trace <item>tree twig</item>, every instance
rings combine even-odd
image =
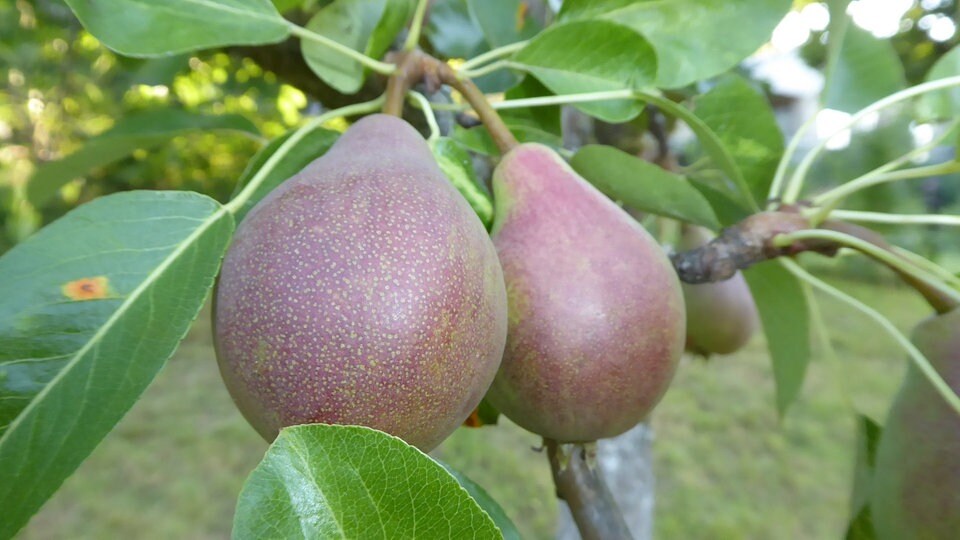
[[[452,87],[461,93],[466,100],[477,113],[481,121],[487,129],[499,150],[504,154],[519,144],[517,140],[507,127],[499,115],[476,85],[468,78],[462,77],[458,74],[448,65],[435,59],[428,65],[428,73],[432,73],[439,81]]]
[[[957,302],[951,297],[927,283],[891,265],[885,265],[898,275],[902,280],[913,288],[924,297],[927,302],[940,314],[946,313],[958,307]],[[829,220],[821,224],[821,228],[851,235],[869,243],[911,264],[912,262],[894,249],[881,234],[862,226],[836,220]],[[877,260],[868,253],[866,254]]]
[[[414,51],[391,54],[390,58],[396,61],[398,68],[388,80],[386,91],[386,97],[383,109],[385,114],[401,117],[404,105],[408,91],[424,77],[424,63],[421,52]]]
[[[753,214],[734,226],[724,229],[719,236],[699,248],[673,254],[670,258],[681,281],[693,284],[721,281],[732,278],[738,270],[746,269],[757,263],[784,255],[790,255],[805,251],[817,251],[831,256],[837,251],[837,247],[825,242],[804,242],[785,247],[774,246],[771,241],[776,235],[810,229],[809,219],[791,208],[778,211],[770,211]]]
[[[809,238],[782,244],[774,241],[777,236],[817,229],[810,222],[809,217],[803,215],[797,206],[785,205],[778,211],[769,211],[751,215],[736,225],[724,229],[720,235],[707,244],[698,248],[673,254],[671,259],[680,280],[691,284],[721,281],[731,278],[739,270],[745,269],[757,263],[779,257],[795,255],[810,250],[831,257],[844,245],[835,241],[824,238]],[[953,297],[929,283],[912,275],[872,254],[863,252],[888,267],[925,298],[938,313],[944,313],[959,307]],[[908,263],[914,264],[895,250],[879,233],[861,226],[837,220],[828,220],[819,225],[820,229],[844,233],[877,247]]]
[[[627,540],[633,538],[617,505],[595,467],[590,464],[596,456],[590,456],[584,444],[562,444],[546,438],[544,442],[549,460],[558,497],[566,500],[583,540]]]

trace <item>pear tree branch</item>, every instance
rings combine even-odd
[[[687,283],[706,283],[729,279],[737,272],[760,262],[810,251],[833,257],[842,247],[854,248],[890,268],[908,284],[924,297],[937,312],[945,313],[960,306],[960,294],[936,274],[920,266],[912,259],[899,252],[878,233],[861,226],[837,220],[828,220],[815,227],[800,207],[787,205],[778,210],[762,212],[748,217],[739,223],[723,230],[720,235],[705,245],[695,249],[673,254],[671,259],[680,280]]]
[[[558,497],[566,501],[582,538],[586,540],[630,540],[632,536],[616,503],[601,477],[595,462],[595,444],[562,444],[550,439],[544,441]]]

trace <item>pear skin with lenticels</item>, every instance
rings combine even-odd
[[[669,386],[684,347],[685,321],[683,298],[676,273],[660,246],[643,227],[576,173],[552,148],[529,143],[517,146],[504,156],[494,172],[495,215],[492,237],[503,268],[509,307],[508,339],[503,361],[488,395],[490,402],[510,419],[530,431],[561,442],[583,442],[616,436],[636,425],[655,407]]]
[[[221,374],[240,411],[265,439],[272,440],[283,426],[310,423],[362,425],[390,433],[427,452],[460,426],[483,397],[499,366],[506,338],[506,293],[500,264],[484,225],[439,169],[426,142],[409,124],[392,116],[374,115],[358,120],[325,154],[262,199],[241,222],[224,260],[215,298],[215,342]]]

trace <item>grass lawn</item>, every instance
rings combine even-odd
[[[821,302],[828,327],[835,332],[836,360],[816,354],[800,399],[782,420],[774,409],[772,378],[762,339],[757,339],[741,354],[704,361],[685,359],[672,388],[653,416],[657,481],[656,534],[660,539],[787,538],[839,538],[845,526],[854,434],[854,409],[881,419],[905,365],[905,355],[868,320],[836,303]],[[245,477],[261,458],[267,446],[237,413],[220,381],[211,347],[209,318],[205,312],[175,356],[128,415],[22,532],[19,538],[112,538],[179,539],[228,537],[236,497]],[[540,439],[505,421],[500,426],[475,430],[461,429],[435,453],[483,485],[504,506],[527,539],[551,538],[557,513],[545,457],[530,450]],[[927,313],[922,301],[907,291],[845,282],[842,288],[880,308],[902,329],[908,329]]]

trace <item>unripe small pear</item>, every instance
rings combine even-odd
[[[741,273],[737,272],[733,277],[727,280],[713,283],[695,284],[682,283],[687,319],[687,331],[686,346],[688,351],[701,355],[720,354],[730,354],[742,348],[750,339],[759,327],[759,317],[750,289]],[[710,241],[713,236],[709,230],[698,226],[684,225],[677,248],[682,251],[698,248]]]

